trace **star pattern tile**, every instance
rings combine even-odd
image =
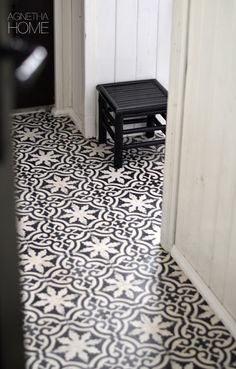
[[[24,308],[24,331],[27,369],[227,369],[236,368],[236,342],[168,253],[163,250],[159,244],[160,236],[164,155],[164,146],[132,149],[126,153],[123,168],[117,171],[113,170],[113,154],[109,145],[98,146],[95,139],[84,139],[67,116],[55,117],[49,112],[16,115],[13,119],[13,142],[15,165],[15,193],[17,208],[17,222],[22,300]]]

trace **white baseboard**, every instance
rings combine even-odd
[[[52,110],[52,114],[55,116],[68,115],[68,109],[61,109],[61,110],[54,107]]]
[[[85,116],[84,119],[84,134],[85,138],[92,138],[97,137],[96,116]]]
[[[226,327],[234,337],[236,340],[236,322],[226,309],[221,303],[215,295],[205,283],[194,269],[192,266],[178,249],[175,245],[172,249],[171,254],[173,258],[184,272],[206,301],[218,317],[219,317]]]

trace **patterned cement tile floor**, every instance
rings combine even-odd
[[[115,172],[112,165],[112,154],[108,146],[98,147],[95,139],[85,140],[67,117],[54,118],[51,113],[42,113],[15,115],[13,132],[15,159],[17,211],[22,295],[24,310],[24,330],[28,369],[171,369],[236,368],[236,343],[171,257],[159,245],[162,194],[164,147],[131,150],[126,154],[124,169]]]

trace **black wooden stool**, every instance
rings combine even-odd
[[[97,89],[99,93],[99,144],[106,143],[107,131],[114,141],[114,167],[117,169],[122,167],[123,159],[123,150],[137,147],[159,145],[164,143],[166,139],[149,140],[123,145],[123,138],[124,134],[141,133],[146,131],[147,138],[153,137],[155,131],[159,130],[166,133],[166,126],[160,123],[156,116],[159,114],[166,120],[167,108],[167,91],[156,79],[150,79],[152,80],[134,81],[130,82],[114,83],[98,85]],[[145,125],[138,128],[124,129],[124,125],[137,123],[144,123]]]

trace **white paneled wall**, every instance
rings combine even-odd
[[[172,0],[54,0],[55,7],[56,69],[56,113],[68,112],[79,128],[86,137],[96,136],[97,97],[96,90],[96,85],[101,83],[150,78],[157,78],[168,90],[170,51],[170,41],[172,6]]]
[[[95,59],[91,78],[91,73],[87,73],[87,82],[91,89],[87,97],[90,101],[87,106],[85,121],[86,136],[96,135],[94,109],[91,108],[96,104],[95,85],[101,83],[150,78],[157,78],[168,90],[170,51],[170,40],[172,13],[172,0],[86,0],[85,5],[86,38],[87,58],[90,54],[89,50],[93,49]]]
[[[171,49],[170,44],[171,36],[171,32],[170,15],[172,14],[172,10],[173,4],[172,0],[161,0],[160,2],[158,19],[159,19],[158,31],[157,46],[157,67],[156,76],[159,81],[168,89],[169,77],[169,73],[170,53]]]
[[[152,77],[157,75],[157,59],[158,51],[161,53],[158,43],[158,39],[160,30],[158,26],[159,18],[159,11],[163,6],[160,1],[154,0],[140,0],[138,3],[138,8],[137,17],[138,15],[137,32],[136,69],[135,74],[138,80],[139,79]],[[171,28],[170,20],[171,12],[170,8],[169,17],[164,27],[165,27],[165,32]],[[169,59],[166,59],[167,68],[169,69]],[[167,41],[168,46],[170,49],[170,37]],[[165,82],[166,88],[168,83],[168,77]]]
[[[172,0],[54,0],[56,13],[56,112],[68,111],[86,137],[96,136],[96,106],[97,102],[96,85],[101,83],[150,78],[157,78],[168,90],[170,51],[170,40],[172,13]]]
[[[171,19],[172,9],[172,0],[101,0],[96,2],[97,19],[97,36],[96,40],[97,54],[98,82],[100,83],[108,81],[120,81],[147,78],[154,78],[158,77],[166,88],[168,88],[169,72],[170,48]]]
[[[138,1],[134,0],[118,0],[116,3],[116,12],[114,20],[116,24],[116,38],[112,41],[116,44],[115,53],[115,80],[117,81],[132,80],[136,78],[137,49],[138,16],[137,12],[138,6]]]
[[[96,39],[97,71],[97,76],[96,81],[105,83],[107,82],[114,81],[115,77],[116,44],[114,41],[116,38],[116,1],[112,0],[102,0],[97,4],[96,13],[97,20],[96,33]]]
[[[182,100],[183,106],[181,150],[181,158],[179,166],[179,190],[177,198],[175,241],[175,252],[180,261],[182,256],[198,275],[206,286],[236,321],[236,167],[236,86],[235,81],[236,59],[236,4],[235,0],[199,0],[190,2],[187,64],[185,96]],[[236,325],[232,323],[229,327],[236,335]],[[165,171],[168,175],[165,180],[171,180],[171,171]],[[164,213],[163,224],[168,217],[168,212]],[[166,166],[171,169],[171,163],[167,161]],[[167,144],[174,140],[167,139]],[[183,0],[175,0],[176,3]],[[206,291],[203,286],[202,292]],[[174,87],[178,90],[178,85]]]

